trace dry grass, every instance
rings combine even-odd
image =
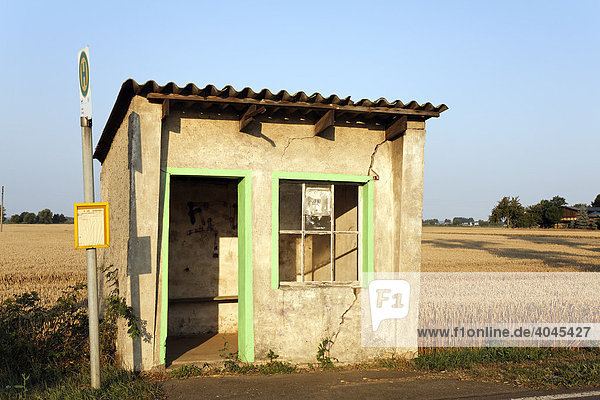
[[[600,231],[537,229],[522,229],[451,227],[424,227],[422,241],[422,272],[541,272],[564,271],[600,271]]]
[[[49,302],[54,302],[67,287],[79,282],[85,282],[86,272],[85,251],[74,249],[74,226],[69,224],[51,225],[16,225],[8,224],[3,226],[3,231],[0,235],[0,301],[12,295],[30,291],[37,291],[43,300]]]

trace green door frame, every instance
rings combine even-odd
[[[290,172],[274,171],[272,177],[272,253],[271,258],[272,262],[271,273],[271,289],[279,289],[279,277],[279,180],[319,181],[328,182],[345,182],[361,184],[359,192],[359,208],[361,216],[359,222],[360,223],[359,230],[361,237],[361,258],[360,281],[362,286],[367,287],[373,278],[374,264],[373,256],[374,250],[373,225],[373,181],[371,176],[335,174]]]
[[[254,362],[253,302],[252,247],[251,202],[251,172],[246,170],[197,169],[184,168],[167,168],[161,171],[161,178],[163,182],[163,212],[161,250],[162,286],[161,297],[160,334],[160,364],[165,364],[166,358],[166,346],[168,319],[168,279],[170,194],[171,176],[217,177],[239,179],[238,188],[238,322],[238,354],[241,361],[248,362]]]

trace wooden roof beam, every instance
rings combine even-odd
[[[246,127],[254,120],[254,117],[265,112],[267,108],[263,107],[258,108],[256,105],[250,105],[241,117],[239,123],[239,129],[242,133]]]
[[[385,132],[385,140],[392,140],[404,134],[407,129],[407,116],[402,116],[396,120],[388,126],[386,127]]]
[[[329,110],[315,123],[314,130],[314,135],[317,136],[321,134],[327,129],[330,127],[333,127],[335,120],[334,110]]]
[[[170,100],[167,99],[163,101],[162,105],[162,109],[161,120],[164,120],[170,113]]]

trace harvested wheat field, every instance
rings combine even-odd
[[[422,242],[422,270],[426,272],[493,272],[600,271],[600,231],[559,230],[444,227],[424,227]],[[0,236],[0,300],[15,294],[36,290],[45,301],[53,301],[69,286],[79,282],[85,282],[85,252],[74,248],[73,225],[17,225],[7,224]]]
[[[545,229],[517,229],[470,227],[424,227],[422,239],[422,272],[538,272],[567,271],[589,271],[600,272],[600,231]]]
[[[19,225],[5,224],[0,235],[0,301],[12,295],[30,291],[37,291],[44,302],[52,302],[60,296],[64,290],[78,282],[85,282],[86,272],[85,251],[74,249],[74,226],[70,224],[46,225]]]

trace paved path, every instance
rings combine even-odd
[[[214,399],[293,399],[303,400],[312,399],[412,399],[416,400],[423,399],[433,400],[450,399],[515,399],[522,398],[552,400],[576,398],[582,400],[600,398],[600,390],[591,396],[573,393],[565,396],[559,392],[536,391],[500,384],[465,381],[449,378],[432,378],[424,373],[392,370],[369,370],[359,371],[307,372],[298,374],[265,376],[255,375],[244,375],[190,378],[183,380],[170,380],[162,383],[169,400]]]

